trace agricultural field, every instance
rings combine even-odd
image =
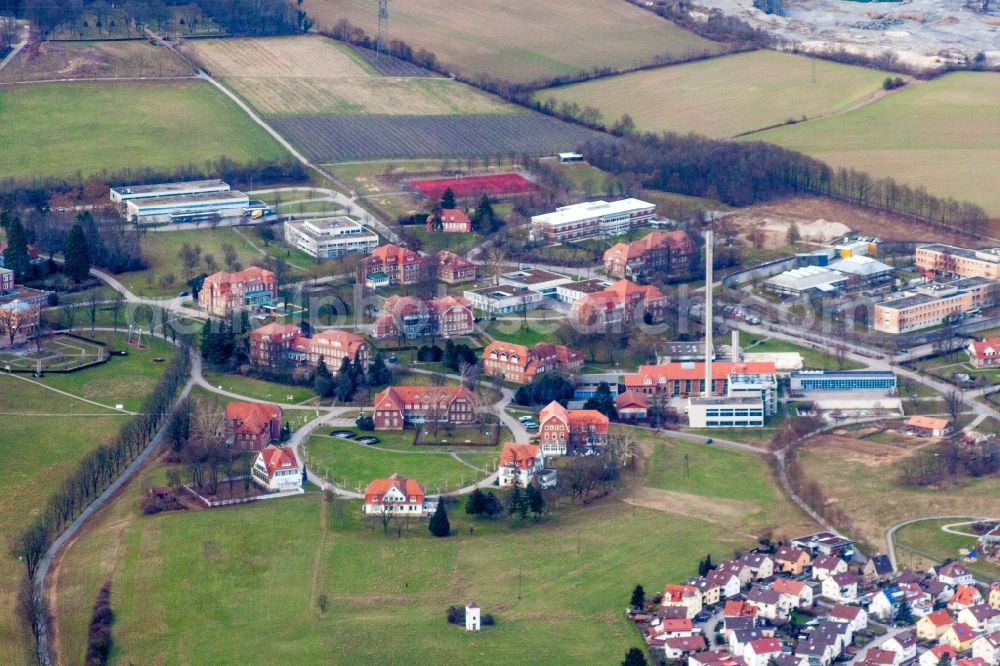
[[[465,662],[470,653],[499,656],[497,663],[615,663],[640,640],[620,610],[636,582],[651,590],[692,575],[705,552],[720,560],[737,547],[748,547],[766,530],[789,534],[810,527],[780,495],[763,464],[739,465],[742,456],[709,449],[703,457],[689,456],[688,481],[680,490],[661,490],[683,479],[682,462],[636,473],[637,492],[621,491],[589,507],[573,506],[565,497],[543,522],[512,529],[506,522],[472,521],[460,503],[449,510],[453,537],[433,539],[421,523],[385,535],[380,526],[364,526],[357,501],[336,500],[327,504],[319,493],[220,511],[191,511],[143,517],[136,506],[144,487],[163,483],[163,467],[146,471],[67,550],[56,577],[57,633],[63,663],[84,650],[87,624],[96,591],[106,576],[112,579],[114,663],[314,661],[321,655],[338,654],[345,663],[404,663],[398,645],[407,645],[405,661],[431,664]],[[473,599],[497,618],[496,627],[471,635],[444,622],[445,607]],[[731,509],[759,504],[780,518],[748,523]],[[739,497],[713,468],[736,469],[746,481]],[[392,625],[393,641],[379,640],[373,628]],[[328,598],[326,613],[317,606],[320,594]],[[696,451],[678,444],[677,455]],[[658,440],[641,443],[644,448],[660,446]],[[708,513],[690,514],[695,506]],[[554,643],[552,635],[569,637]],[[706,474],[712,482],[697,483]]]
[[[142,77],[149,78],[194,76],[197,72],[170,49],[152,46],[145,41],[91,42],[50,42],[46,41],[28,46],[0,71],[0,82],[10,82],[66,79]]]
[[[154,349],[114,358],[105,365],[68,375],[47,375],[40,380],[24,375],[0,374],[0,412],[4,425],[4,435],[0,439],[0,453],[5,461],[4,474],[0,476],[0,494],[4,499],[4,510],[0,515],[0,531],[3,548],[0,559],[0,663],[28,663],[31,659],[25,651],[31,643],[13,618],[14,595],[24,568],[7,553],[10,542],[46,503],[50,493],[71,472],[82,457],[111,438],[129,415],[114,408],[114,402],[124,402],[127,409],[135,409],[164,366],[151,362],[154,353],[167,357],[172,351],[157,345]],[[113,341],[120,345],[122,338],[118,335]]]
[[[877,176],[885,176],[913,186],[924,186],[932,194],[970,201],[983,207],[992,217],[1000,216],[1000,193],[989,169],[982,169],[981,165],[1000,162],[1000,97],[995,93],[1000,85],[1000,73],[953,73],[903,90],[845,114],[802,124],[792,125],[750,135],[747,139],[771,142],[811,155],[834,166],[858,168]]]
[[[535,112],[522,113],[424,116],[406,115],[326,116],[276,117],[272,124],[283,135],[299,146],[310,159],[319,162],[332,162],[349,160],[402,159],[418,156],[445,158],[519,154],[547,154],[572,149],[599,134]]]
[[[421,77],[383,76],[351,48],[321,36],[306,36],[265,39],[209,40],[189,42],[186,47],[190,53],[262,113],[267,115],[326,114],[345,115],[382,114],[427,115],[516,112],[517,108],[469,86],[429,73]]]
[[[535,100],[595,107],[601,111],[605,124],[610,125],[627,113],[642,131],[692,133],[718,138],[725,138],[782,124],[789,120],[800,121],[842,112],[881,96],[885,72],[767,50],[760,50],[690,63],[647,70],[571,85],[540,90],[535,95]]]
[[[225,156],[236,161],[283,158],[282,147],[242,113],[238,107],[203,80],[182,82],[66,83],[0,87],[0,159],[0,172],[9,177],[74,176],[141,167],[167,169],[190,164],[198,165]]]
[[[666,62],[723,52],[725,47],[687,32],[650,12],[628,3],[611,0],[557,0],[545,3],[517,0],[501,3],[477,0],[457,4],[446,0],[398,0],[391,5],[392,35],[416,49],[423,48],[433,52],[443,67],[469,78],[490,78],[520,83],[585,72],[600,68],[624,69],[654,62]],[[376,13],[370,3],[363,0],[306,0],[303,7],[321,29],[330,30],[339,19],[346,18],[374,38],[377,31]]]

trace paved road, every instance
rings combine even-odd
[[[29,39],[29,33],[30,29],[28,25],[24,25],[22,32],[22,39],[2,61],[0,61],[0,70],[7,66],[27,44]]]

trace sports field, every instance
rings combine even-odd
[[[92,342],[63,335],[56,335],[42,343],[37,352],[33,342],[29,347],[20,350],[16,353],[8,350],[0,351],[0,368],[14,370],[44,371],[61,370],[70,370],[99,361],[106,357],[106,352],[103,347]]]
[[[265,115],[319,114],[410,114],[427,115],[512,112],[518,109],[473,88],[442,77],[383,77],[353,50],[324,37],[303,36],[266,39],[208,40],[188,43],[191,53]]]
[[[650,12],[620,0],[552,0],[544,3],[531,0],[473,0],[457,3],[446,0],[394,0],[391,4],[391,36],[408,42],[414,49],[423,48],[433,52],[445,67],[470,78],[487,77],[516,82],[526,82],[601,68],[629,68],[661,58],[675,60],[701,54],[722,52],[723,46],[687,32]],[[305,0],[304,7],[321,29],[331,29],[339,19],[346,18],[373,37],[377,33],[376,12],[369,0]]]
[[[796,511],[782,500],[763,465],[721,461],[725,453],[709,447],[703,457],[689,456],[688,481],[680,491],[621,492],[587,508],[572,506],[566,497],[546,523],[511,529],[505,522],[472,522],[460,505],[449,510],[454,537],[435,540],[422,524],[389,536],[361,525],[359,503],[340,500],[326,506],[318,493],[230,509],[140,516],[136,503],[142,487],[162,483],[161,467],[141,477],[71,545],[60,570],[55,594],[63,659],[83,652],[89,615],[98,586],[108,574],[113,580],[115,663],[257,663],[277,660],[310,663],[336,655],[337,664],[466,664],[470,654],[501,664],[619,663],[625,651],[641,640],[621,612],[633,587],[640,582],[650,594],[668,581],[690,577],[706,552],[721,560],[768,528],[808,529]],[[496,626],[473,635],[444,622],[445,608],[473,600],[496,617]],[[732,507],[759,502],[770,507],[773,524],[732,514]],[[735,500],[724,479],[729,472],[710,473],[717,463],[738,472],[746,492]],[[659,471],[641,476],[641,484],[672,485]],[[315,602],[323,593],[330,605],[324,615]],[[699,445],[678,444],[677,452],[694,451]],[[694,481],[702,475],[712,478],[709,484]]]
[[[236,161],[284,157],[284,150],[233,103],[209,84],[201,81],[174,82],[84,83],[64,83],[0,87],[0,174],[7,176],[69,176],[138,167],[171,168],[191,164],[196,165],[225,156]]]
[[[995,170],[988,167],[1000,162],[1000,73],[954,73],[903,90],[847,114],[804,124],[788,126],[752,135],[746,139],[768,141],[814,156],[832,165],[858,168],[878,176],[889,176],[912,186],[924,186],[932,194],[970,201],[982,205],[993,217],[1000,216],[1000,189],[996,185]]]
[[[771,51],[761,50],[691,63],[648,70],[538,91],[534,96],[537,101],[553,100],[598,108],[609,126],[626,113],[631,116],[640,130],[690,132],[712,137],[723,138],[784,123],[789,119],[800,120],[842,111],[881,91],[885,74],[874,70]]]

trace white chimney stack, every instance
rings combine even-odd
[[[740,345],[740,330],[735,328],[732,331],[731,354],[733,364],[742,361],[742,355]]]
[[[703,315],[705,334],[705,378],[704,395],[709,398],[712,394],[713,320],[713,259],[714,231],[710,228],[705,230],[705,306]]]

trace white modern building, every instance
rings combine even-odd
[[[498,279],[499,284],[511,286],[520,289],[526,289],[538,292],[548,296],[554,296],[558,287],[573,280],[568,276],[537,268],[527,268],[500,275]]]
[[[340,216],[329,218],[315,219],[300,221],[285,221],[284,226],[285,241],[289,244],[316,258],[336,258],[347,254],[358,253],[369,254],[378,246],[379,240],[377,234],[346,216]]]
[[[612,283],[602,279],[594,278],[573,282],[567,282],[556,287],[555,294],[556,299],[571,306],[586,295],[592,293],[596,293],[604,291],[610,287]]]
[[[777,379],[774,372],[746,372],[747,364],[734,364],[734,371],[729,375],[727,383],[727,396],[731,398],[742,397],[750,397],[755,398],[762,404],[765,416],[776,414],[777,394]]]
[[[850,281],[850,277],[843,273],[821,266],[805,266],[783,272],[764,281],[764,288],[769,291],[781,294],[800,295],[814,290],[821,293],[834,293],[846,287]]]
[[[760,397],[744,395],[734,396],[690,397],[687,409],[690,428],[735,427],[763,427],[765,420],[765,407]]]
[[[532,216],[530,234],[531,240],[554,242],[563,242],[596,237],[612,237],[624,234],[631,228],[649,224],[654,218],[655,204],[632,198],[610,202],[602,201],[587,202],[559,207],[555,212]]]
[[[132,199],[125,201],[125,216],[128,221],[145,224],[196,222],[217,219],[242,217],[250,215],[256,210],[267,210],[267,206],[263,204],[252,206],[249,197],[244,193],[232,190],[214,193],[191,194]]]
[[[222,180],[214,179],[208,180],[114,187],[110,189],[110,200],[115,203],[122,203],[133,200],[180,196],[190,196],[206,194],[216,194],[230,191],[230,186]]]
[[[507,285],[500,285],[464,291],[463,296],[472,303],[474,309],[493,314],[506,314],[528,310],[540,304],[546,298],[542,293],[525,289],[520,289]]]

